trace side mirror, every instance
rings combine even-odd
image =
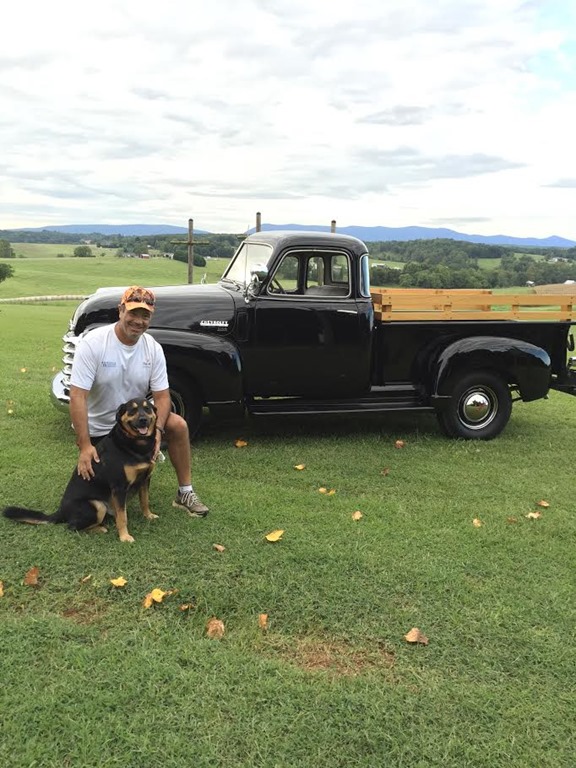
[[[250,280],[247,286],[245,298],[248,300],[255,297],[259,294],[262,283],[268,275],[268,270],[266,266],[262,265],[256,265],[250,272]]]

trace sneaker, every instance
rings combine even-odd
[[[207,515],[209,510],[200,500],[194,490],[193,490],[182,493],[178,492],[177,496],[172,503],[173,507],[186,510],[190,516],[203,518]]]

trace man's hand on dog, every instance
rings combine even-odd
[[[91,445],[80,451],[77,467],[78,474],[85,480],[90,480],[94,475],[93,461],[99,463],[100,461],[96,447]]]
[[[152,462],[156,462],[159,453],[161,448],[161,444],[162,436],[161,432],[158,429],[156,432],[156,437],[152,459]]]

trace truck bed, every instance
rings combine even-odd
[[[528,293],[524,294],[498,293],[482,289],[422,289],[380,288],[376,287],[371,289],[371,295],[374,306],[376,321],[387,322],[398,320],[404,321],[441,320],[484,320],[565,321],[576,322],[576,293],[564,294],[544,294]]]

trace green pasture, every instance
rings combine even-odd
[[[88,294],[100,287],[139,284],[150,286],[159,285],[183,284],[188,282],[188,265],[183,262],[160,258],[147,259],[131,258],[119,258],[115,256],[99,256],[94,258],[56,257],[30,258],[2,260],[13,267],[14,276],[0,283],[0,299],[24,296],[73,295]],[[193,281],[198,284],[206,274],[206,282],[216,282],[221,276],[228,262],[226,259],[209,259],[205,267],[195,266],[193,270]]]
[[[156,467],[150,499],[159,520],[146,522],[132,501],[128,512],[134,545],[120,544],[113,526],[107,535],[71,533],[61,526],[25,526],[0,518],[0,711],[1,715],[0,764],[5,768],[213,768],[465,768],[573,768],[575,752],[574,540],[575,536],[573,457],[576,399],[553,393],[548,401],[515,405],[511,422],[502,437],[487,443],[452,441],[442,437],[432,415],[209,423],[193,448],[195,487],[212,510],[206,520],[194,520],[171,507],[176,482],[169,461]],[[75,304],[0,305],[0,478],[0,508],[10,503],[54,511],[78,455],[67,417],[53,408],[48,395],[54,369],[60,367],[61,339]],[[115,283],[142,282],[150,263],[129,263],[130,272],[111,276]],[[223,638],[209,639],[204,628],[212,616],[225,623]],[[94,286],[85,259],[71,291]],[[403,637],[415,626],[428,637],[428,645],[409,645]],[[155,588],[171,593],[152,608],[142,607],[145,596]],[[264,536],[275,529],[284,529],[282,540],[268,544]],[[32,567],[39,569],[37,586],[22,583]],[[268,630],[259,627],[259,614],[268,614]],[[110,579],[126,578],[125,587],[114,587]]]

